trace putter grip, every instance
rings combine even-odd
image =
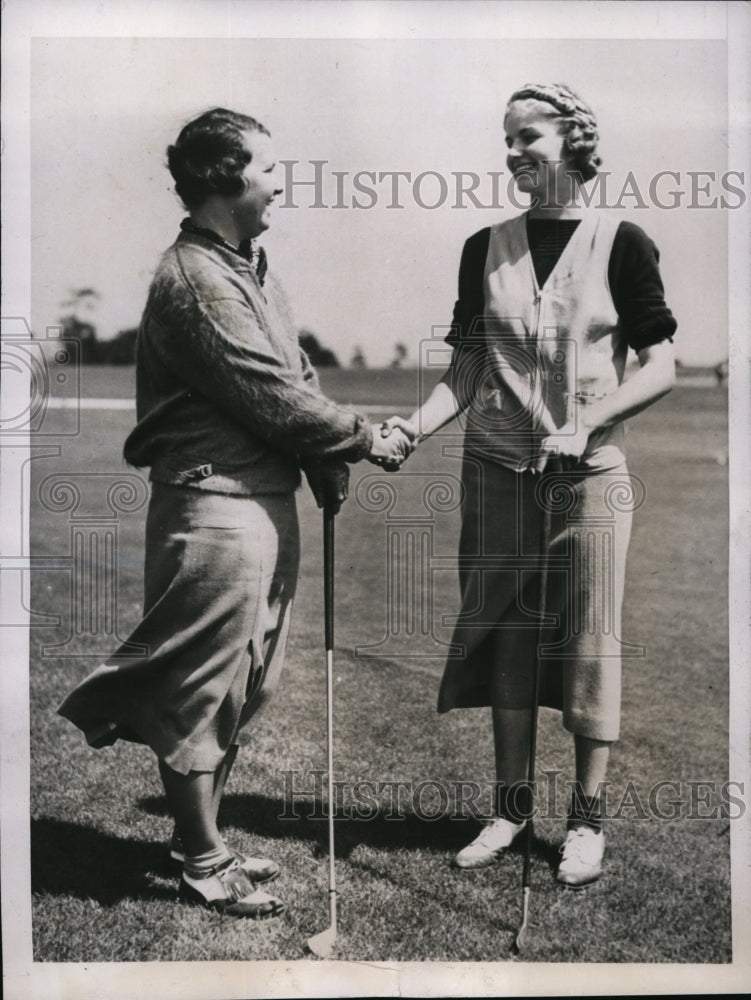
[[[324,522],[323,526],[324,558],[324,608],[325,630],[325,650],[333,650],[334,644],[334,511],[326,505],[323,516]]]

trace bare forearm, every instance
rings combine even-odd
[[[639,352],[640,369],[614,392],[585,408],[582,414],[583,422],[588,429],[594,429],[613,425],[638,413],[672,390],[675,379],[675,370],[672,346],[668,340]]]
[[[420,439],[428,437],[434,433],[458,415],[463,408],[451,388],[445,381],[441,381],[433,390],[427,400],[410,416],[409,421],[417,430]]]
[[[556,454],[578,459],[585,453],[592,431],[615,424],[639,412],[670,391],[674,383],[675,376],[672,346],[668,340],[643,349],[638,355],[641,368],[614,392],[579,410],[578,418],[571,417],[562,428],[542,440],[539,457],[532,471],[542,472],[550,455]]]

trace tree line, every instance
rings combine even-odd
[[[137,327],[121,330],[112,338],[100,339],[93,316],[100,297],[93,288],[74,289],[62,306],[63,312],[59,319],[62,339],[76,339],[79,343],[79,356],[81,364],[98,365],[131,365],[135,363],[136,344],[138,331]],[[304,328],[299,331],[299,343],[316,368],[341,368],[342,364],[334,351],[322,344],[318,336],[311,330]],[[406,366],[408,354],[406,346],[401,342],[394,345],[394,355],[388,367],[399,368]],[[349,368],[363,369],[368,367],[366,356],[360,346],[355,346],[349,361]]]

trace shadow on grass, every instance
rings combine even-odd
[[[478,820],[443,816],[431,821],[405,809],[395,816],[388,810],[380,809],[367,819],[352,815],[350,809],[340,808],[335,815],[336,857],[346,860],[356,848],[363,846],[385,851],[391,850],[428,852],[436,854],[454,853],[470,842],[483,828]],[[245,830],[251,835],[273,839],[292,838],[312,843],[314,856],[322,856],[328,852],[328,828],[325,808],[320,801],[295,802],[294,808],[282,799],[252,794],[228,794],[222,801],[219,823]],[[554,868],[558,860],[558,847],[533,835],[532,855]],[[167,815],[165,797],[154,796],[140,799],[138,805],[148,813],[156,815]],[[519,837],[510,849],[509,854],[523,854],[523,838]]]
[[[93,899],[105,906],[114,904],[124,899],[175,899],[177,886],[162,885],[153,879],[175,877],[175,872],[170,863],[164,842],[147,842],[121,838],[92,829],[84,825],[44,818],[31,821],[31,876],[32,892],[36,894],[68,895],[83,899]]]
[[[166,843],[122,838],[75,823],[42,817],[31,822],[31,880],[33,893],[91,899],[106,907],[124,900],[175,900],[177,873],[168,856]],[[442,854],[460,849],[480,831],[480,824],[474,820],[441,817],[431,822],[406,811],[400,818],[391,818],[383,811],[368,820],[355,818],[345,810],[338,810],[335,827],[336,857],[345,861],[359,846],[384,851],[410,851]],[[258,795],[228,795],[222,803],[221,823],[245,830],[251,835],[273,839],[292,838],[310,843],[314,857],[324,858],[328,851],[328,825],[320,802],[296,804],[296,816],[285,818],[285,801]],[[533,855],[553,868],[557,858],[556,847],[534,836]],[[141,799],[138,806],[151,815],[167,815],[165,797],[155,796]],[[508,853],[521,856],[523,842],[520,837]]]

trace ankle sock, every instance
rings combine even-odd
[[[532,804],[533,800],[532,789],[527,781],[508,785],[499,782],[496,786],[496,814],[516,824],[521,824],[532,817]]]
[[[170,844],[170,850],[186,855],[184,844],[176,829],[175,829],[171,835]],[[226,841],[222,838],[223,843],[226,845]],[[232,851],[228,846],[228,850],[232,853]]]
[[[569,830],[584,826],[598,832],[602,831],[602,822],[605,810],[604,797],[599,795],[587,796],[577,788],[572,793],[568,816],[567,829]]]
[[[214,848],[202,854],[191,856],[186,855],[184,863],[184,874],[193,879],[200,879],[209,876],[215,867],[233,858],[224,844],[220,847]]]

